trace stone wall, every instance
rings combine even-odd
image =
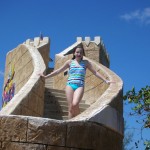
[[[102,43],[100,44],[99,42],[98,46],[94,41],[89,41],[89,43],[85,43],[87,42],[85,41],[82,42],[85,52],[85,56],[90,59],[100,63],[109,68],[110,64],[110,62],[108,54],[106,51],[106,50],[103,44]]]
[[[107,150],[121,150],[122,148],[122,136],[118,134],[114,131],[106,127],[101,124],[99,124],[92,122],[82,122],[78,121],[74,122],[59,121],[42,118],[35,117],[7,116],[0,116],[0,126],[1,124],[0,133],[0,149],[5,150],[27,150],[31,149],[40,150],[102,150],[100,149]]]
[[[44,102],[44,90],[45,82],[38,74],[38,73],[45,72],[48,65],[48,61],[49,57],[48,52],[49,54],[49,41],[47,38],[43,40],[38,39],[40,38],[35,38],[35,41],[31,41],[27,40],[26,43],[23,44],[19,46],[15,49],[8,53],[7,59],[6,59],[5,80],[7,80],[8,72],[9,72],[9,68],[13,63],[15,69],[14,80],[16,88],[14,97],[12,98],[8,104],[4,107],[1,109],[0,114],[10,115],[11,114],[19,115],[34,116],[43,116]],[[42,53],[43,59],[41,56]],[[47,63],[46,66],[44,64]],[[43,60],[45,60],[45,63],[44,62]]]
[[[28,80],[33,72],[33,68],[32,59],[30,54],[27,48],[23,45],[19,45],[18,47],[9,52],[8,53],[6,57],[5,73],[4,78],[4,84],[6,83],[9,77],[10,72],[13,66],[13,68],[15,73],[14,76],[13,81],[15,84],[15,94],[19,93],[18,92],[24,85]]]

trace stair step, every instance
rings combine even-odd
[[[50,93],[45,93],[45,96],[53,96],[58,97],[56,96],[61,97],[65,97],[66,99],[66,94],[62,93],[54,92]]]
[[[53,89],[52,87],[53,83],[52,79],[48,79],[47,81],[46,79],[45,88],[45,99],[44,97],[45,104],[44,109],[44,113],[43,117],[55,119],[61,120],[65,120],[68,119],[68,105],[66,95],[64,90]],[[85,104],[85,100],[82,100],[79,105],[80,109],[81,113],[82,112],[88,108],[90,106],[87,104]]]
[[[53,80],[54,80],[52,76],[51,78],[49,78],[45,79],[45,87],[48,88],[53,88]],[[47,72],[47,74],[48,74],[48,73]]]
[[[45,85],[45,88],[53,88],[53,85]]]
[[[58,101],[59,102],[63,101],[67,102],[67,99],[65,95],[60,95],[62,94],[58,95],[60,94],[56,95],[47,95],[46,93],[45,98],[45,100],[48,101],[53,100],[51,99]],[[85,100],[81,100],[80,104],[84,104],[87,105],[89,104],[85,104]]]
[[[59,98],[61,99],[55,99],[51,100],[49,99],[45,99],[45,103],[46,105],[45,104],[46,107],[51,105],[54,106],[54,105],[59,106],[64,105],[68,105],[67,100],[63,98]],[[89,105],[82,102],[80,102],[79,105],[79,107],[84,108],[85,108],[85,109],[89,107]]]
[[[53,89],[47,89],[47,92],[54,92],[65,93],[65,91],[63,90],[55,89],[51,88]]]
[[[49,113],[55,113],[59,114],[57,113],[61,114],[67,112],[68,112],[68,105],[57,105],[59,106],[55,105],[46,105],[44,109],[44,112]],[[81,112],[82,112],[88,108],[87,106],[79,106]]]
[[[60,105],[60,109],[64,111],[68,111],[68,105]],[[81,112],[82,112],[87,108],[82,107],[79,107]]]
[[[56,103],[54,104],[59,104],[59,102],[66,102],[67,104],[67,101],[65,97],[45,97],[45,103],[47,104]]]

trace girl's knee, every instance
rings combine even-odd
[[[78,108],[79,110],[79,105],[77,104],[72,104],[69,108],[69,112],[74,113]]]

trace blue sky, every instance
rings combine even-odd
[[[0,52],[1,59],[0,70],[0,93],[2,93],[3,87],[3,78],[6,54],[10,50],[16,47],[27,39],[32,39],[38,36],[42,32],[43,36],[48,36],[51,40],[50,57],[54,59],[55,54],[60,52],[69,46],[76,42],[76,37],[83,37],[89,36],[92,40],[96,36],[101,36],[105,44],[107,51],[110,56],[110,68],[124,80],[124,92],[135,86],[137,91],[146,85],[150,85],[150,64],[149,60],[150,56],[150,0],[77,0],[73,1],[69,0],[14,0],[0,0]],[[130,107],[126,106],[125,105],[124,116],[129,126],[136,126],[133,119],[127,115]],[[143,134],[146,136],[150,135],[149,129]],[[143,149],[141,144],[139,149]],[[49,65],[53,67],[53,63]]]

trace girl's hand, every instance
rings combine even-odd
[[[39,76],[45,77],[46,76],[42,73],[38,73]]]

